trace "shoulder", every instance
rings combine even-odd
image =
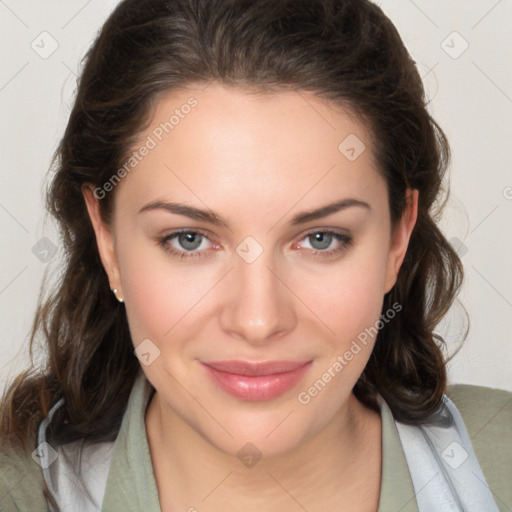
[[[465,423],[468,430],[471,435],[487,428],[496,428],[500,426],[507,426],[510,432],[510,423],[512,411],[512,392],[504,390],[472,385],[460,384],[456,384],[449,387],[447,391],[447,396],[452,400],[463,417]]]
[[[0,451],[0,510],[3,512],[19,512],[23,511],[40,512],[48,512],[48,507],[43,492],[43,478],[42,471],[39,465],[28,455],[11,452]]]
[[[449,387],[446,394],[454,403],[461,415],[468,431],[478,461],[497,504],[500,510],[512,510],[512,488],[509,484],[512,480],[512,392],[480,386],[458,384]]]

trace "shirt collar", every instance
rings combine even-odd
[[[161,512],[145,427],[145,417],[146,409],[154,388],[140,369],[134,384],[114,447],[101,510],[123,510],[127,512],[144,510],[146,512]],[[379,397],[382,422],[382,477],[378,512],[419,512],[411,478],[396,426],[391,411],[383,399]]]
[[[145,413],[153,387],[140,368],[134,384],[114,447],[101,510],[123,510],[127,512],[144,510],[146,512],[161,512],[156,483],[154,476],[145,426]]]

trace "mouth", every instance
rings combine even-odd
[[[312,361],[270,361],[257,363],[246,361],[213,361],[201,363],[214,383],[230,395],[243,400],[256,401],[271,400],[285,393],[297,385],[312,365]]]

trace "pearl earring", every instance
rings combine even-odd
[[[121,303],[122,303],[125,301],[121,298],[117,297],[117,292],[118,290],[116,289],[111,290],[113,291],[114,295],[116,295],[116,299]]]

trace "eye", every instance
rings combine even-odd
[[[209,240],[207,236],[199,231],[185,230],[177,231],[158,239],[159,245],[163,247],[165,251],[180,258],[201,257],[207,249],[202,242]]]
[[[325,256],[329,256],[340,253],[348,248],[352,244],[352,239],[350,236],[335,231],[323,230],[317,230],[307,234],[302,240],[307,240],[311,247],[314,256],[324,257]]]
[[[158,243],[164,250],[172,255],[181,259],[195,257],[210,256],[207,253],[208,245],[204,246],[204,241],[210,241],[207,235],[199,231],[187,230],[179,230],[158,239]],[[305,235],[300,241],[306,240],[310,243],[313,256],[324,257],[328,257],[340,253],[348,248],[352,242],[352,237],[335,231],[323,230],[316,230]],[[218,247],[214,243],[213,247]]]

